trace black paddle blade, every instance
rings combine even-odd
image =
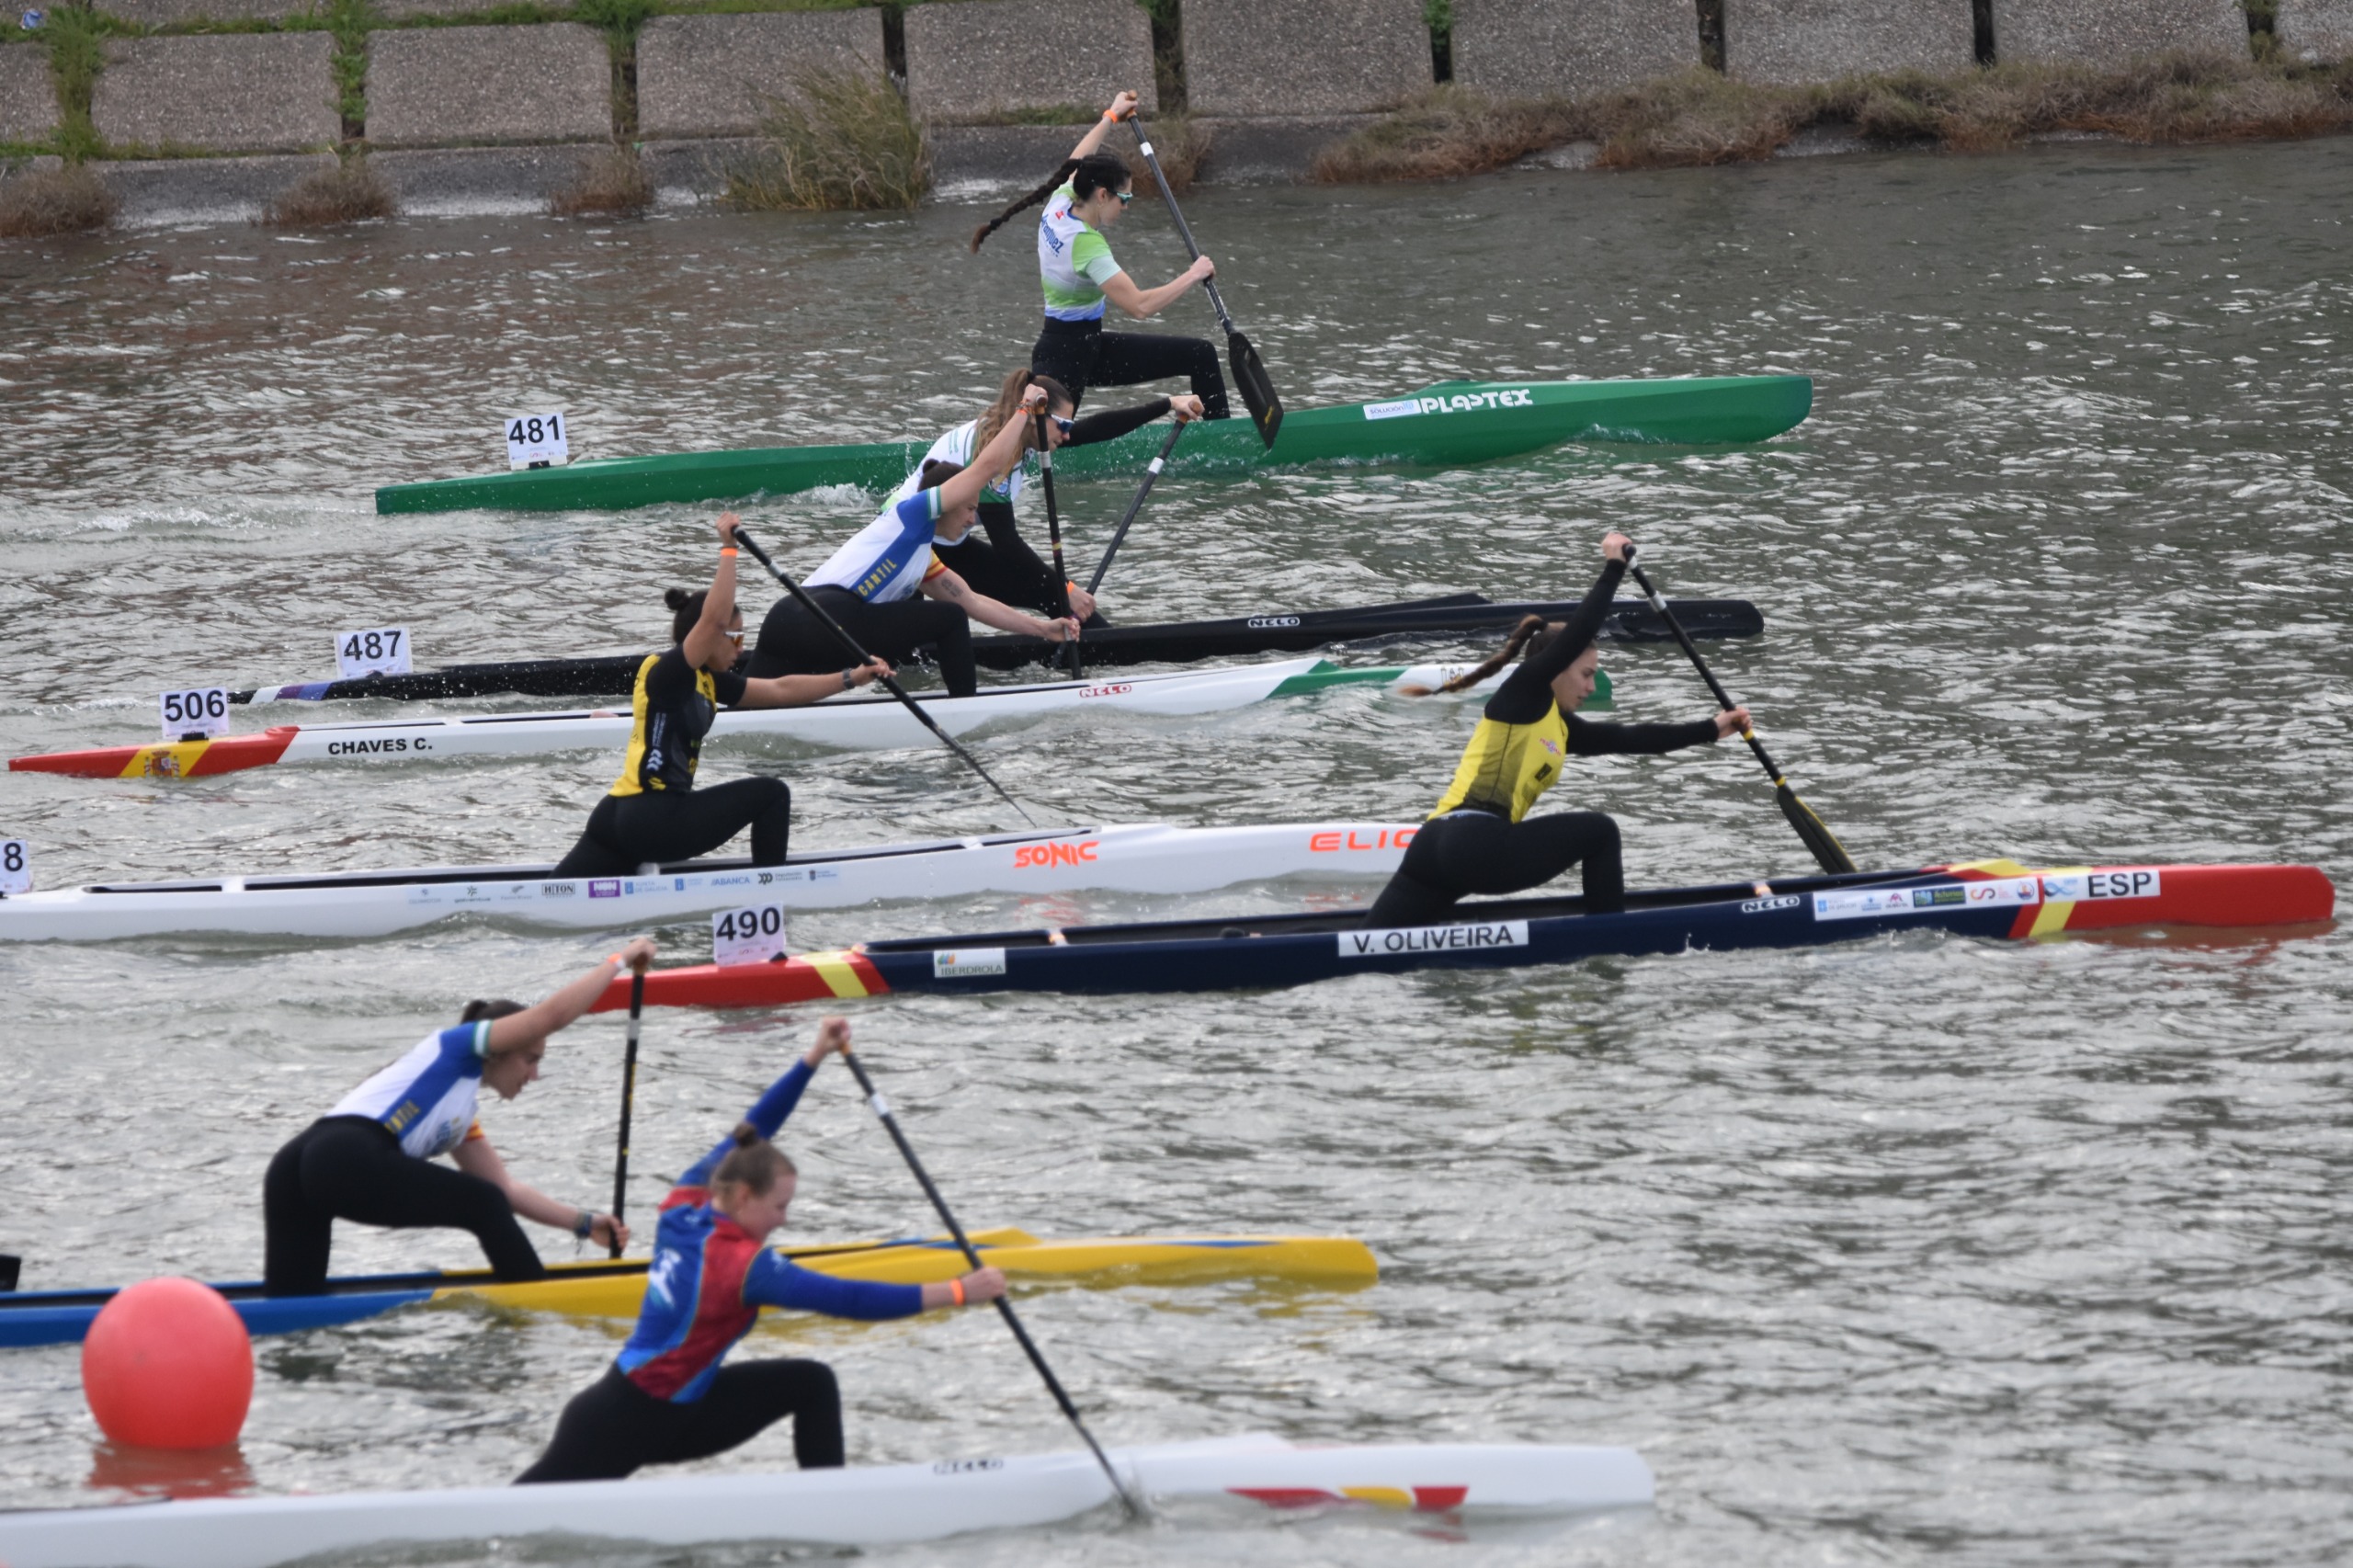
[[[1776,798],[1783,813],[1826,874],[1854,873],[1859,869],[1822,820],[1797,795],[1785,780],[1776,785]]]
[[[1240,331],[1233,331],[1229,333],[1229,359],[1242,398],[1266,447],[1273,447],[1285,412],[1256,349]]]
[[[21,1258],[14,1255],[0,1255],[0,1292],[15,1292],[20,1280]]]

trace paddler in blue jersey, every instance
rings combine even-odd
[[[1455,692],[1481,684],[1526,650],[1527,656],[1489,699],[1445,795],[1422,827],[1366,919],[1370,928],[1392,929],[1443,923],[1466,894],[1503,894],[1534,888],[1581,864],[1585,914],[1616,914],[1625,907],[1620,837],[1615,819],[1596,811],[1527,815],[1538,799],[1559,779],[1570,756],[1654,755],[1718,741],[1748,726],[1748,710],[1737,707],[1684,724],[1616,724],[1585,720],[1574,712],[1595,687],[1599,655],[1594,642],[1626,569],[1627,536],[1612,531],[1601,541],[1606,564],[1591,591],[1566,623],[1548,626],[1538,617],[1526,617],[1495,655],[1438,689]]]
[[[803,1469],[839,1467],[846,1461],[840,1403],[835,1374],[823,1361],[790,1358],[721,1365],[765,1306],[870,1321],[907,1317],[923,1311],[985,1302],[1005,1293],[1002,1271],[987,1267],[951,1280],[917,1286],[838,1278],[799,1267],[766,1245],[784,1221],[798,1185],[796,1167],[772,1141],[825,1057],[849,1044],[847,1021],[828,1017],[803,1057],[764,1092],[732,1132],[683,1174],[663,1203],[643,1303],[636,1328],[603,1378],[566,1403],[546,1452],[517,1480],[520,1483],[623,1478],[644,1465],[705,1459],[742,1445],[779,1419],[792,1418],[795,1458]]]
[[[1149,320],[1216,272],[1212,261],[1202,256],[1172,282],[1149,290],[1141,289],[1112,256],[1104,233],[1120,220],[1134,196],[1131,172],[1122,156],[1101,149],[1111,125],[1136,113],[1138,97],[1124,90],[1077,143],[1068,160],[1044,183],[977,230],[970,242],[974,252],[995,230],[1029,207],[1044,202],[1037,242],[1045,320],[1031,356],[1031,369],[1056,379],[1080,402],[1091,387],[1131,384],[1183,376],[1211,419],[1223,419],[1231,414],[1228,394],[1214,347],[1204,338],[1107,332],[1103,328],[1107,301],[1135,320]]]
[[[1071,615],[1088,631],[1106,624],[1090,593],[1058,577],[1020,533],[1016,509],[1027,483],[1026,454],[1038,449],[1033,419],[1012,465],[988,476],[974,512],[982,533],[973,532],[969,524],[948,519],[933,537],[933,556],[980,595],[1046,616],[1059,615],[1066,594]],[[1204,417],[1201,399],[1185,394],[1076,418],[1074,399],[1056,380],[1033,370],[1017,369],[1006,376],[995,401],[979,416],[942,434],[889,498],[892,507],[923,489],[925,471],[936,464],[969,468],[1007,422],[1019,416],[1020,399],[1032,384],[1048,392],[1046,442],[1052,450],[1113,440],[1170,414],[1182,424]]]
[[[651,961],[654,943],[639,937],[585,974],[532,1007],[504,1000],[469,1003],[459,1024],[428,1036],[347,1095],[275,1154],[265,1176],[265,1292],[273,1297],[319,1294],[327,1281],[333,1222],[338,1219],[388,1228],[450,1228],[467,1231],[478,1240],[496,1279],[517,1282],[543,1278],[545,1268],[517,1222],[518,1216],[608,1245],[626,1244],[629,1228],[613,1216],[560,1202],[514,1177],[481,1130],[475,1109],[483,1087],[509,1101],[538,1077],[548,1038],[583,1016],[622,968]],[[446,1153],[456,1170],[432,1163]]]
[[[632,687],[632,730],[620,776],[593,811],[581,837],[550,874],[555,878],[619,877],[655,865],[707,854],[750,826],[752,860],[757,866],[781,865],[788,858],[790,788],[780,778],[756,775],[704,789],[695,788],[700,746],[721,708],[758,709],[810,705],[892,672],[882,660],[826,673],[749,678],[736,670],[745,632],[735,592],[735,513],[719,518],[720,561],[710,589],[693,595],[673,587],[665,599],[673,611],[674,646],[641,661]]]
[[[1021,391],[1017,417],[1007,419],[968,465],[926,461],[913,493],[893,502],[801,582],[804,588],[860,646],[881,660],[902,661],[921,646],[932,648],[949,696],[971,695],[978,687],[970,621],[1062,642],[1081,635],[1076,619],[1042,619],[977,592],[934,555],[937,538],[961,538],[975,520],[981,496],[994,478],[1012,469],[1021,458],[1035,415],[1048,405],[1048,389],[1032,384]],[[756,678],[839,666],[843,646],[831,630],[790,596],[778,601],[765,619],[747,670]]]

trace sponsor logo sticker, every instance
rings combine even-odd
[[[1337,951],[1342,959],[1430,952],[1462,951],[1529,945],[1527,920],[1404,928],[1347,931],[1337,933]]]
[[[1246,622],[1247,628],[1253,630],[1271,630],[1295,628],[1302,624],[1302,618],[1295,616],[1259,616],[1249,618]]]
[[[1791,894],[1755,899],[1743,902],[1740,906],[1741,913],[1747,915],[1776,912],[1800,907],[1804,902],[1803,896]]]
[[[540,895],[544,898],[574,898],[579,894],[579,883],[570,881],[550,881],[539,884]]]
[[[1004,1469],[1004,1461],[1000,1459],[988,1458],[934,1461],[933,1473],[941,1475],[995,1471]]]
[[[756,877],[749,873],[733,873],[735,874],[714,875],[704,880],[712,888],[741,885],[756,885],[769,880],[765,875]]]
[[[1415,415],[1422,412],[1422,400],[1415,398],[1364,404],[1364,418],[1372,421]]]
[[[1097,840],[1084,840],[1019,846],[1016,848],[1014,869],[1078,865],[1097,862],[1100,846]]]
[[[1813,894],[1813,919],[1823,921],[1908,915],[1961,906],[1975,908],[2016,907],[2041,902],[2039,879],[2031,876],[1925,887],[1849,890]]]
[[[1006,972],[1006,949],[999,948],[972,949],[940,949],[934,952],[934,977],[947,979],[1002,975]]]
[[[621,888],[618,880],[594,880],[588,883],[588,896],[593,899],[614,898],[621,895]]]
[[[2052,902],[2079,902],[2130,898],[2150,898],[2161,895],[2161,872],[2154,868],[2134,869],[2045,875],[2040,878],[2043,898]]]
[[[1134,691],[1132,683],[1121,683],[1089,687],[1082,689],[1078,694],[1082,699],[1126,695]]]

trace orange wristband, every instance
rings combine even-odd
[[[737,549],[733,546],[723,546],[720,552],[722,558],[735,558],[738,554]]]
[[[605,961],[619,967],[627,967],[622,953],[617,952],[608,956]]]
[[[966,1304],[966,1290],[961,1278],[949,1280],[955,1305],[961,1307]]]

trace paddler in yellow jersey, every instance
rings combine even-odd
[[[633,725],[621,775],[592,812],[581,839],[551,873],[555,877],[617,877],[643,867],[708,854],[749,825],[754,865],[779,866],[787,858],[790,804],[790,789],[781,778],[756,776],[705,789],[694,788],[700,747],[720,707],[755,709],[810,705],[892,672],[881,660],[835,672],[752,678],[735,672],[745,631],[735,597],[735,513],[720,517],[721,560],[710,589],[691,595],[673,587],[665,597],[674,613],[674,647],[642,661],[631,697]]]
[[[1586,914],[1620,913],[1625,902],[1620,833],[1614,818],[1596,811],[1527,816],[1538,799],[1557,781],[1569,756],[1658,754],[1714,742],[1748,726],[1748,710],[1739,707],[1684,724],[1615,724],[1585,720],[1574,713],[1595,687],[1599,654],[1594,642],[1624,574],[1631,540],[1613,530],[1602,541],[1606,567],[1569,621],[1548,625],[1536,617],[1525,618],[1496,655],[1438,689],[1451,692],[1479,685],[1526,650],[1528,655],[1490,698],[1446,794],[1418,833],[1367,918],[1371,928],[1391,929],[1442,923],[1466,894],[1504,894],[1534,888],[1581,864]]]

